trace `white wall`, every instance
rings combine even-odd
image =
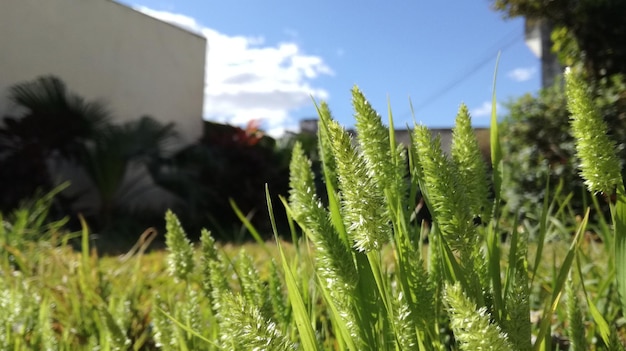
[[[118,121],[133,119],[145,115],[149,115],[163,122],[175,122],[184,142],[192,141],[200,137],[202,130],[202,117],[206,39],[150,17],[110,0],[1,0],[0,9],[0,117],[7,113],[6,88],[14,84],[31,80],[41,75],[53,74],[61,78],[70,90],[89,100],[100,99],[108,103]]]

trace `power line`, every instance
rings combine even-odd
[[[503,52],[519,41],[522,37],[522,34],[518,34],[520,29],[515,29],[494,43],[485,53],[482,59],[475,64],[469,67],[462,72],[458,74],[456,78],[441,88],[431,94],[420,103],[414,106],[413,112],[417,112],[435,101],[442,96],[442,94],[452,89],[479,71],[481,68],[494,59],[494,51],[499,50]],[[514,34],[511,39],[511,34]]]

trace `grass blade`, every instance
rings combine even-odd
[[[615,264],[617,283],[622,309],[626,310],[626,193],[622,184],[618,188],[617,201],[612,212],[614,213],[614,230]]]
[[[493,79],[492,102],[490,133],[490,138],[491,158],[493,170],[493,185],[496,204],[498,204],[501,198],[502,177],[503,178],[502,150],[500,142],[496,109],[497,102],[496,97],[496,83],[499,60],[500,60],[500,53],[498,53]],[[497,216],[496,211],[492,215]]]
[[[537,247],[530,282],[531,286],[532,285],[542,258],[543,250],[545,242],[547,231],[548,215],[551,207],[549,203],[550,185],[548,176],[545,194],[547,194],[544,198],[542,209],[541,216],[539,224],[539,234],[536,240],[537,242]],[[557,191],[554,196],[555,199],[558,195],[559,191]]]
[[[593,319],[596,324],[596,329],[600,335],[606,346],[610,344],[610,337],[611,331],[609,326],[606,320],[598,309],[588,293],[585,284],[585,279],[583,275],[581,266],[580,262],[577,257],[577,272],[581,282],[582,287],[590,313]]]
[[[272,204],[268,189],[266,184],[266,197],[268,209],[276,242],[279,252],[288,292],[288,297],[292,307],[292,311],[300,337],[300,341],[302,345],[302,349],[306,351],[321,350],[321,349],[315,337],[315,333],[311,324],[311,320],[294,275],[292,269],[289,264],[279,239],[274,217]]]
[[[534,351],[539,351],[542,344],[550,329],[551,323],[551,319],[549,316],[553,315],[557,308],[574,259],[580,243],[580,239],[586,228],[589,217],[589,211],[588,209],[578,229],[571,245],[561,266],[554,284],[551,300],[544,313],[545,318],[541,322],[534,347]]]
[[[233,199],[229,199],[230,204],[232,208],[237,216],[239,218],[258,244],[269,254],[271,254],[270,250],[267,247],[264,241],[259,233],[249,220],[243,213],[239,208]]]
[[[171,321],[179,327],[188,333],[196,337],[205,342],[214,346],[215,347],[219,347],[218,345],[198,332],[176,319],[175,317],[168,313],[166,311],[159,307],[157,307],[158,311],[164,315]]]

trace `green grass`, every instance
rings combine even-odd
[[[525,219],[506,217],[499,182],[509,171],[502,160],[497,127],[491,130],[493,172],[487,172],[466,106],[459,108],[450,155],[442,153],[440,142],[423,126],[415,125],[411,145],[396,145],[390,109],[387,126],[357,88],[352,91],[358,137],[354,139],[333,118],[326,103],[318,106],[320,118],[319,144],[326,194],[317,194],[311,164],[298,143],[293,149],[289,197],[267,205],[273,221],[273,207],[285,206],[292,233],[274,233],[276,237],[294,237],[293,244],[278,240],[237,246],[217,244],[208,231],[202,231],[200,242],[192,246],[175,214],[167,212],[166,252],[145,253],[155,234],[147,230],[134,250],[121,257],[99,257],[91,245],[89,229],[69,236],[62,231],[63,222],[45,222],[50,195],[2,220],[0,231],[0,333],[0,350],[19,350],[295,350],[557,350],[569,342],[572,349],[623,349],[624,271],[624,192],[605,147],[593,149],[594,133],[600,138],[607,133],[600,122],[577,123],[576,118],[600,118],[589,111],[581,83],[570,76],[567,85],[573,99],[574,128],[584,135],[578,148],[590,189],[617,195],[612,223],[588,223],[588,214],[574,214],[560,185],[546,186],[550,197]],[[430,229],[412,219],[419,189],[434,218]],[[67,240],[78,240],[81,250],[73,251]],[[603,243],[592,241],[591,228]],[[254,229],[243,221],[254,236]]]
[[[107,329],[106,323],[95,319],[106,319],[107,314],[97,307],[105,309],[119,324],[135,349],[157,349],[152,315],[161,313],[155,307],[156,296],[161,296],[162,301],[168,301],[164,308],[178,309],[181,304],[175,297],[187,295],[185,283],[173,281],[167,270],[168,251],[156,251],[145,254],[138,253],[126,256],[98,257],[90,254],[88,266],[93,273],[86,277],[89,288],[80,283],[79,270],[84,261],[80,253],[68,247],[55,247],[46,242],[29,244],[21,253],[23,257],[35,257],[36,261],[9,275],[2,275],[3,291],[11,291],[12,302],[21,313],[4,317],[11,327],[10,333],[5,332],[3,340],[12,340],[13,344],[2,344],[7,349],[24,349],[37,348],[45,336],[44,321],[50,324],[49,334],[56,338],[59,349],[75,350],[88,349],[110,335],[98,328]],[[585,239],[581,244],[579,254],[580,265],[586,275],[587,291],[593,301],[602,309],[601,314],[605,316],[616,313],[618,309],[608,307],[602,285],[607,261],[604,244]],[[541,302],[553,294],[553,273],[568,252],[569,242],[565,238],[546,243],[531,297],[533,316],[541,315],[543,309]],[[234,262],[242,249],[248,254],[259,271],[260,279],[266,282],[270,279],[272,260],[280,261],[278,246],[272,242],[263,245],[252,243],[238,245],[226,244],[217,248],[220,255]],[[328,307],[320,295],[307,297],[307,308],[314,317],[316,327],[330,328]],[[312,257],[316,252],[303,241],[299,244],[301,252],[296,253],[296,246],[282,241],[281,246],[287,254],[285,259],[294,266],[296,260],[305,264],[313,264]],[[391,277],[397,274],[391,244],[383,246],[381,255],[384,269]],[[559,309],[555,312],[557,319],[552,321],[553,334],[566,337],[566,318]],[[240,292],[239,279],[231,266],[228,276],[233,291]],[[334,347],[333,333],[326,329],[326,341],[320,348],[327,349]],[[190,278],[192,289],[200,292],[201,278],[199,274]],[[531,261],[538,245],[529,245],[529,257]],[[196,263],[200,264],[200,250],[196,249],[194,254]],[[502,256],[507,256],[509,245],[503,245]],[[293,275],[301,282],[307,275]],[[596,331],[591,323],[589,332],[592,336]],[[208,338],[212,334],[204,330],[201,334]],[[424,256],[429,251],[429,245],[423,247]],[[89,304],[83,298],[92,295]],[[122,301],[126,301],[130,306],[123,307]],[[174,348],[178,349],[178,341]]]

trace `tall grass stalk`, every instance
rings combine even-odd
[[[613,239],[617,286],[622,305],[622,309],[626,309],[626,192],[621,174],[621,167],[616,152],[616,142],[610,139],[607,126],[602,117],[594,105],[588,87],[576,72],[572,72],[568,70],[565,76],[568,107],[571,113],[571,130],[576,139],[576,149],[580,162],[580,172],[590,192],[603,194],[608,198],[615,197],[615,201],[611,201],[611,212],[613,224]]]

